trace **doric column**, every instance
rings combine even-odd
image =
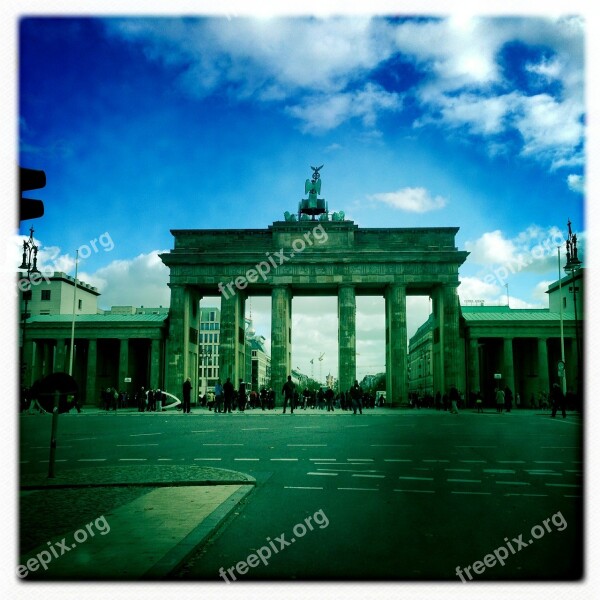
[[[460,391],[464,391],[464,368],[461,370],[459,325],[460,311],[459,302],[456,285],[443,285],[440,291],[440,295],[442,299],[442,304],[441,308],[443,316],[442,323],[440,329],[441,355],[443,358],[443,365],[444,391],[448,392],[451,386],[455,386]]]
[[[240,292],[232,295],[222,294],[221,305],[219,373],[222,383],[229,377],[235,388],[237,388],[239,378],[243,376],[243,365],[240,358],[243,351],[244,337],[244,323],[243,298]]]
[[[469,341],[469,380],[470,392],[477,393],[480,389],[480,375],[479,352],[478,338],[471,338]]]
[[[181,390],[188,361],[189,344],[190,310],[190,293],[185,285],[168,284],[171,290],[169,317],[169,332],[167,340],[165,374],[165,391],[172,393],[177,397],[181,399]]]
[[[354,286],[348,285],[341,285],[338,291],[338,369],[340,390],[346,392],[352,387],[356,378],[356,294]]]
[[[118,382],[115,384],[118,390],[124,389],[124,379],[129,376],[128,369],[129,371],[129,339],[120,339],[119,362],[119,367]]]
[[[24,385],[31,386],[38,377],[37,369],[39,365],[39,362],[36,352],[38,345],[33,339],[26,339],[23,352],[23,360],[26,367],[24,371]]]
[[[538,390],[549,393],[550,386],[549,371],[548,359],[547,338],[538,338],[537,342],[538,350]]]
[[[393,284],[386,287],[385,298],[386,328],[386,383],[387,401],[394,405],[408,400],[407,370],[407,339],[406,316],[406,286],[401,284]]]
[[[66,357],[66,343],[64,338],[60,338],[56,340],[55,355],[55,366],[54,370],[57,372],[68,372],[68,360]]]
[[[514,373],[513,348],[513,338],[504,338],[503,341],[503,373],[502,373],[505,384],[510,388],[514,395],[515,390]]]
[[[156,339],[151,339],[150,354],[149,360],[150,366],[150,380],[146,386],[151,389],[157,389],[160,385],[160,366],[161,362],[160,351],[160,340]]]
[[[272,316],[271,339],[271,377],[272,387],[278,401],[281,397],[281,391],[284,384],[291,372],[291,302],[292,296],[289,286],[283,285],[275,285],[272,290]]]
[[[100,399],[98,391],[96,387],[97,361],[97,339],[90,339],[88,345],[86,372],[86,393],[85,404],[96,405],[100,404]]]

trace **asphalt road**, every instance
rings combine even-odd
[[[507,414],[462,412],[458,415],[428,410],[366,410],[362,416],[344,412],[296,411],[295,415],[258,411],[219,416],[200,408],[190,415],[160,413],[78,414],[60,415],[56,470],[115,464],[201,464],[250,473],[259,484],[227,524],[172,575],[172,579],[249,580],[423,580],[468,581],[561,580],[575,580],[583,575],[583,478],[582,427],[580,416],[570,414],[565,420],[522,410]],[[50,416],[21,415],[20,466],[22,473],[43,472],[47,467]]]

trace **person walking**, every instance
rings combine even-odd
[[[290,411],[292,415],[294,411],[294,400],[295,384],[293,383],[291,375],[288,375],[286,383],[282,386],[282,394],[284,395],[283,414],[285,414],[288,402],[290,402]]]
[[[554,383],[551,390],[550,394],[550,398],[552,403],[552,418],[555,418],[557,410],[561,409],[563,418],[566,418],[566,400],[561,388],[558,383]]]
[[[334,409],[334,399],[335,395],[332,389],[330,388],[329,387],[325,393],[325,397],[327,402],[327,410],[328,412],[332,411],[333,413]]]
[[[246,384],[239,378],[238,397],[238,407],[240,412],[244,412],[246,405],[247,401]]]
[[[502,389],[498,388],[496,390],[495,399],[498,413],[501,413],[505,403],[505,395]]]
[[[505,388],[505,399],[506,413],[511,412],[513,401],[513,394],[511,390],[507,385]]]
[[[449,395],[449,399],[451,403],[451,407],[450,412],[452,414],[458,414],[458,403],[460,399],[460,395],[456,387],[454,385],[450,387]]]
[[[224,413],[232,413],[232,405],[234,397],[234,389],[233,385],[228,377],[223,387],[224,399]]]
[[[356,414],[357,408],[359,409],[361,416],[362,414],[362,390],[359,385],[357,380],[355,380],[354,384],[349,393],[352,401],[353,414]]]
[[[224,391],[220,379],[218,379],[214,387],[214,393],[215,397],[214,406],[214,413],[216,414],[224,411],[223,410]]]
[[[183,414],[190,414],[191,400],[191,392],[192,386],[190,377],[188,377],[183,384]]]

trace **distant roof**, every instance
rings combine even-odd
[[[561,287],[567,285],[573,281],[573,276],[571,273],[560,279],[560,283]],[[559,285],[559,279],[549,285],[546,293],[549,293],[558,289]],[[575,272],[575,280],[580,280],[584,275],[585,268],[582,268]]]
[[[461,307],[465,321],[469,322],[486,321],[560,321],[560,312],[550,312],[549,309],[510,309],[507,307]],[[563,310],[563,320],[574,320],[574,314]],[[486,309],[497,309],[495,310],[484,310]]]
[[[76,323],[97,323],[120,322],[156,322],[160,323],[166,321],[168,314],[80,314],[76,316]],[[55,323],[72,322],[72,314],[60,314],[58,315],[38,315],[32,316],[26,321],[29,323]]]

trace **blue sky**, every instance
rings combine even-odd
[[[508,282],[511,307],[546,307],[544,290],[557,276],[556,251],[570,218],[580,239],[585,260],[585,21],[578,16],[430,17],[249,18],[232,16],[172,18],[25,18],[20,21],[18,63],[19,165],[46,170],[48,185],[30,196],[44,198],[46,213],[42,219],[22,223],[19,234],[26,234],[32,224],[42,248],[44,265],[73,273],[75,250],[106,234],[111,242],[79,263],[81,277],[102,291],[100,304],[168,305],[167,272],[156,255],[172,246],[171,228],[263,228],[296,209],[312,165],[322,165],[322,194],[333,211],[341,210],[361,227],[459,226],[458,247],[472,252],[461,271],[460,298],[490,303],[505,303]],[[322,370],[337,373],[335,301],[298,301],[294,306],[295,329],[315,334],[294,336],[294,362],[306,371],[310,357],[326,352]],[[383,301],[361,299],[358,309],[359,376],[383,366]],[[251,302],[256,330],[270,339],[270,309],[258,299]],[[409,304],[410,334],[427,317],[427,299],[411,300]]]

